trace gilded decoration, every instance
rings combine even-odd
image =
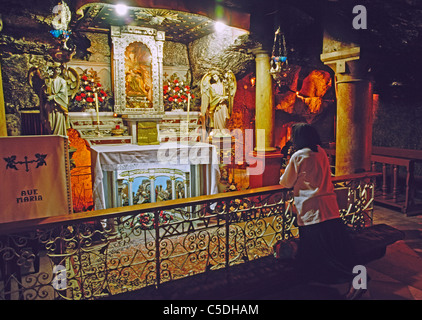
[[[111,26],[111,35],[113,47],[113,65],[115,101],[115,113],[122,114],[141,115],[147,118],[155,118],[160,117],[164,112],[162,101],[163,97],[162,88],[162,64],[163,52],[164,32],[149,28],[130,26],[121,27]]]
[[[151,54],[149,49],[142,43],[138,42],[134,42],[127,47],[125,51],[125,89],[127,105],[132,108],[150,108],[152,105],[152,90],[151,67]]]

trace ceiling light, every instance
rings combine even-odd
[[[214,26],[216,31],[218,32],[222,32],[226,27],[226,24],[222,23],[224,22],[218,21],[214,24],[216,25]]]
[[[118,4],[115,6],[115,10],[118,15],[122,15],[121,16],[126,14],[128,10],[128,7],[124,4]]]

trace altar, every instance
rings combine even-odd
[[[168,199],[173,199],[215,194],[218,193],[219,163],[215,146],[205,143],[198,143],[188,144],[173,142],[165,142],[157,145],[139,145],[131,144],[109,145],[97,145],[91,146],[91,158],[94,206],[96,210],[140,203],[161,201]],[[126,188],[124,196],[122,192]],[[167,197],[161,195],[167,193]],[[149,194],[149,198],[144,196]]]

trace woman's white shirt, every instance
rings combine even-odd
[[[283,174],[280,179],[280,185],[289,188],[293,188],[295,204],[297,210],[298,226],[309,225],[340,217],[337,199],[331,179],[331,173],[328,158],[326,152],[318,145],[318,152],[314,152],[310,149],[306,148],[296,151],[292,156]]]

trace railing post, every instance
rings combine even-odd
[[[155,209],[154,214],[154,218],[155,238],[156,258],[156,286],[157,288],[160,284],[160,241],[159,222],[159,211]]]
[[[382,197],[385,199],[387,196],[387,172],[386,165],[384,162],[382,165],[382,179],[383,177],[382,186]]]
[[[396,202],[397,202],[398,188],[397,189],[398,173],[398,167],[397,165],[393,165],[393,201]]]
[[[226,269],[227,268],[229,267],[230,260],[229,257],[229,242],[230,238],[229,234],[230,220],[230,213],[231,212],[227,211],[225,213],[225,219],[226,239],[225,258]],[[227,207],[228,209],[229,211],[230,209],[227,203],[226,209]]]

